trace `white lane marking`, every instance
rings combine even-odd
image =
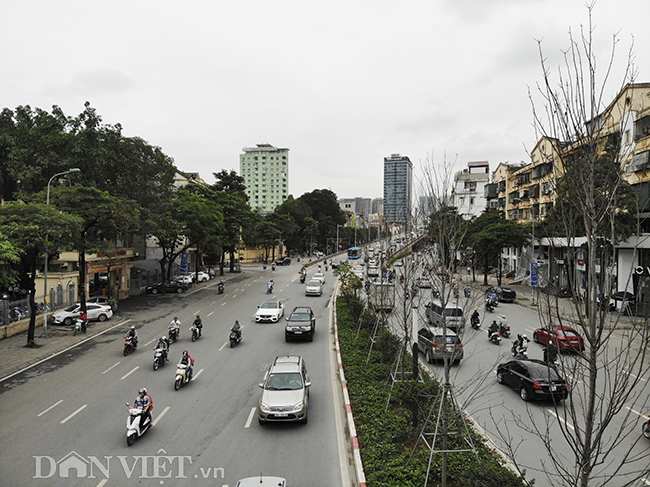
[[[204,370],[205,369],[200,369],[197,373],[193,375],[192,380],[195,380]]]
[[[155,426],[165,414],[170,408],[169,406],[163,409],[163,410],[156,418],[153,422],[153,423],[151,424]]]
[[[236,298],[237,296],[237,294],[235,294],[234,293],[233,298]]]
[[[99,484],[97,484],[97,487],[103,487],[108,481],[108,479],[105,479],[101,480]]]
[[[228,344],[230,342],[226,342],[221,346],[223,347],[220,347],[218,351],[220,351],[224,349]]]
[[[37,362],[28,366],[0,379],[0,383],[4,381],[36,366],[50,359],[66,352],[86,342],[112,330],[117,327],[127,323],[131,321],[130,319],[119,323],[103,331],[82,340],[72,345]]]
[[[215,313],[213,312],[211,312],[206,316],[209,317],[213,314]]]
[[[646,479],[648,478],[643,478],[642,480],[646,485],[650,485],[650,480]]]
[[[569,423],[563,418],[559,416],[552,410],[548,410],[550,414],[554,416],[557,419],[565,424],[565,425],[573,430],[575,430],[574,426]]]
[[[46,413],[64,401],[62,400],[60,400],[45,410],[41,412],[41,413],[37,415],[39,417]]]
[[[117,363],[107,369],[103,372],[101,373],[104,374],[105,374],[112,369],[121,363],[119,360]]]
[[[73,417],[81,411],[87,407],[87,405],[83,405],[70,415],[60,422],[60,424],[63,424]]]
[[[636,414],[642,418],[645,419],[647,417],[646,415],[631,408],[626,406],[626,410],[627,409],[632,412]]]
[[[629,375],[641,381],[645,382],[647,379],[640,377],[630,372]]]
[[[215,301],[214,301],[210,303],[210,306],[215,304],[217,302]]]
[[[122,377],[121,378],[120,380],[122,380],[129,376],[130,375],[134,372],[140,367],[138,366],[136,366],[136,367]]]
[[[248,418],[244,427],[247,428],[249,428],[251,424],[255,414],[257,408],[253,407],[255,408],[252,408],[249,414]]]
[[[224,302],[224,304],[223,302],[221,306],[225,306],[226,304],[226,302]]]
[[[154,339],[144,344],[145,346],[149,346],[149,345],[157,340],[155,337]]]
[[[200,309],[196,311],[193,313],[195,315],[200,314],[201,310]]]

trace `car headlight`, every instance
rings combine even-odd
[[[262,411],[267,413],[270,412],[270,408],[267,404],[262,402],[260,405],[260,408]]]
[[[303,409],[304,403],[305,402],[301,401],[293,406],[293,411],[295,412],[299,411]]]

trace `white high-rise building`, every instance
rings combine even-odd
[[[249,203],[252,209],[259,209],[265,213],[273,212],[275,208],[286,200],[288,195],[288,148],[277,148],[269,144],[257,144],[256,147],[243,148],[244,153],[240,155],[240,174],[244,179],[247,194],[249,198]]]

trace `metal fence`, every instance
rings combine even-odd
[[[0,300],[0,326],[4,326],[17,321],[28,319],[32,316],[28,296],[22,297],[18,299],[11,299],[10,294],[4,294]],[[51,287],[47,308],[48,314],[58,309],[66,307],[76,302],[76,287],[72,286],[66,289],[60,286],[57,288]],[[42,314],[46,309],[46,300],[44,295],[36,297],[36,315]]]

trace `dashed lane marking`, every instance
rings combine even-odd
[[[73,417],[81,411],[87,407],[87,405],[83,405],[70,415],[60,422],[60,424],[63,424]]]
[[[244,427],[247,428],[249,428],[255,415],[256,409],[257,408],[253,407],[250,412],[248,418]]]
[[[105,374],[117,366],[122,362],[119,361],[113,365],[104,371],[103,370],[102,375]]]
[[[138,369],[139,369],[139,366],[136,366],[136,367],[122,377],[121,378],[120,380],[122,380],[129,376],[130,375]]]
[[[153,422],[153,423],[151,424],[155,426],[166,413],[170,408],[169,405],[167,408],[166,406],[163,410],[156,418]]]
[[[39,417],[48,412],[52,409],[64,401],[62,400],[60,400],[45,410],[41,412],[41,413],[37,415]]]

